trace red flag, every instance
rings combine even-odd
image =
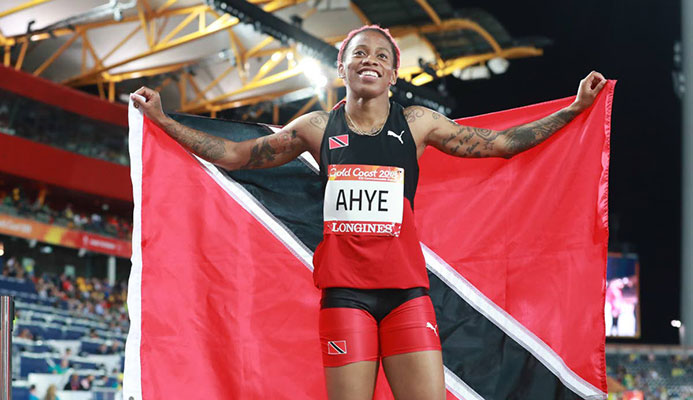
[[[126,398],[147,399],[263,399],[296,398],[315,398],[315,394],[324,392],[318,332],[317,314],[319,294],[312,282],[311,269],[285,246],[220,186],[196,160],[146,118],[141,125],[141,172],[133,159],[133,183],[136,194],[133,270],[130,280],[128,305],[133,324],[127,344]],[[131,146],[138,147],[137,139],[131,113]]]
[[[421,176],[416,204],[417,222],[432,280],[431,295],[438,314],[438,329],[442,341],[449,398],[506,398],[499,388],[510,381],[506,394],[524,386],[527,393],[544,393],[547,385],[588,398],[605,398],[603,293],[607,232],[606,222],[609,120],[613,83],[608,83],[593,106],[546,143],[510,160],[461,160],[429,149],[420,160]],[[311,246],[303,244],[309,235],[275,210],[291,204],[264,202],[211,165],[196,159],[131,107],[130,140],[135,216],[133,259],[128,304],[132,322],[126,349],[125,398],[146,399],[172,398],[309,399],[325,398],[317,325],[318,292],[312,285]],[[569,104],[571,98],[464,120],[465,124],[499,129],[538,118]],[[468,374],[478,370],[479,359],[492,360],[496,353],[505,375]],[[539,362],[521,361],[515,370],[508,369],[508,354],[519,352]],[[470,319],[487,321],[488,325],[478,338],[467,323]],[[461,303],[483,318],[468,318],[455,314]],[[392,398],[382,380],[382,368],[376,398]],[[488,337],[499,338],[488,346]]]
[[[526,330],[537,339],[537,352],[554,353],[567,368],[554,366],[606,393],[604,346],[605,334],[603,310],[608,237],[608,180],[610,117],[615,81],[609,81],[593,105],[544,143],[510,159],[463,159],[446,156],[434,149],[427,150],[419,161],[421,169],[415,212],[420,239],[485,296],[519,322],[519,326],[509,324],[506,329]],[[457,120],[459,124],[499,130],[536,120],[569,105],[575,99],[572,97],[521,108]]]

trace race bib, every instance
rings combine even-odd
[[[399,236],[400,232],[403,212],[404,180],[404,169],[395,167],[364,165],[328,165],[328,181],[326,186],[323,211],[324,219],[324,233],[390,236]]]

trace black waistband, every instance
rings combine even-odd
[[[369,313],[379,322],[388,314],[393,310],[402,304],[415,298],[428,295],[428,290],[423,287],[417,287],[406,289],[365,289],[343,288],[327,288],[322,290],[321,309],[330,308],[351,308],[364,310]]]

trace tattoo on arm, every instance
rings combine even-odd
[[[173,138],[199,156],[211,162],[219,161],[226,153],[225,143],[224,139],[190,128],[176,122],[165,128],[165,131]]]
[[[573,119],[579,112],[567,109],[563,109],[557,112],[539,120],[530,123],[507,129],[507,130],[500,132],[507,137],[509,151],[513,155],[521,152],[537,145],[545,140]]]
[[[277,157],[286,154],[294,153],[297,148],[297,130],[282,132],[277,135],[272,135],[258,139],[251,150],[249,159],[247,163],[240,168],[247,169],[262,168],[275,161]]]
[[[545,140],[573,119],[578,113],[568,109],[563,109],[551,115],[536,121],[501,131],[495,131],[490,129],[461,126],[451,120],[447,120],[458,129],[440,142],[442,146],[451,154],[463,157],[512,156],[537,145]],[[499,139],[504,140],[506,143],[499,143]]]
[[[416,121],[416,119],[420,118],[425,114],[424,109],[423,107],[415,106],[411,106],[406,108],[404,112],[404,116],[408,124],[409,123],[410,124]]]
[[[252,147],[251,152],[249,159],[247,163],[240,168],[245,169],[257,168],[268,162],[274,161],[276,153],[269,143],[268,137],[259,139],[257,144]]]
[[[242,160],[246,163],[238,168],[242,169],[248,169],[265,168],[279,165],[288,162],[300,154],[303,150],[307,150],[304,140],[297,129],[293,129],[289,130],[286,128],[280,131],[264,137],[256,139],[249,151],[248,161]],[[329,117],[329,113],[322,111],[316,111],[299,118],[306,118],[307,124],[301,121],[299,125],[293,125],[301,129],[307,128],[308,132],[314,129],[324,132],[328,122]],[[245,149],[243,154],[247,154]]]
[[[328,121],[329,115],[330,114],[324,111],[318,111],[313,113],[314,115],[310,117],[309,122],[311,125],[320,130],[324,130],[326,128]]]
[[[464,126],[459,125],[453,121],[450,121],[458,128],[457,131],[451,134],[441,142],[444,147],[446,147],[450,154],[466,157],[481,157],[489,155],[494,150],[494,143],[500,133],[489,129]]]

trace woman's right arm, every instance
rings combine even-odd
[[[162,110],[160,97],[157,91],[144,87],[134,93],[144,97],[144,101],[137,97],[132,96],[135,106],[142,109],[146,116],[156,124],[170,136],[190,151],[200,157],[221,167],[229,170],[267,168],[282,165],[292,160],[305,151],[310,151],[310,145],[315,143],[314,137],[317,133],[322,134],[319,130],[319,125],[315,124],[316,116],[312,113],[301,116],[273,134],[241,142],[235,142],[202,132],[183,125],[167,116]]]

